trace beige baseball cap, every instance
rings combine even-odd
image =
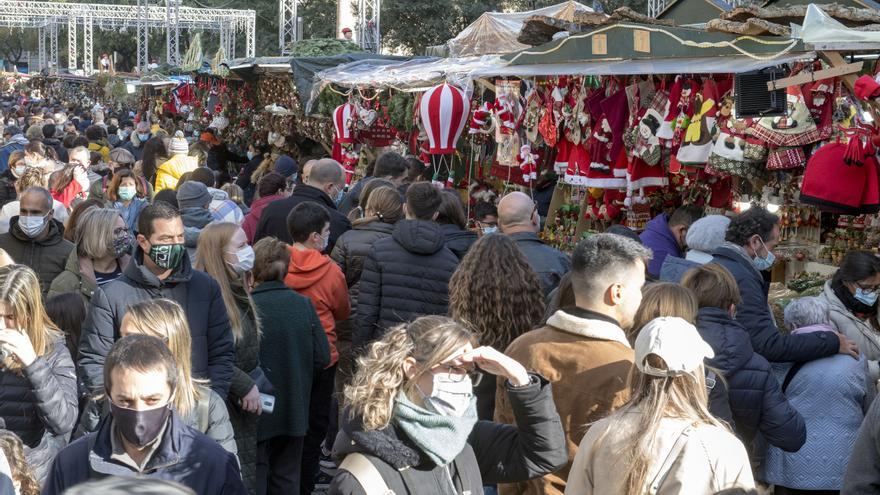
[[[684,319],[677,317],[659,317],[647,323],[641,330],[636,338],[634,348],[636,365],[641,372],[651,376],[666,377],[677,376],[695,371],[702,363],[704,359],[714,357],[714,353],[711,347],[703,340],[695,327]],[[645,360],[651,353],[659,357],[667,364],[667,369],[660,369],[649,365]]]

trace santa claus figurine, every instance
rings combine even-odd
[[[529,144],[526,144],[521,147],[519,155],[519,160],[523,181],[527,186],[537,179],[537,161],[538,155],[532,153],[531,148]]]

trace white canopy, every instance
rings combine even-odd
[[[880,31],[862,31],[850,28],[828,15],[814,4],[809,4],[802,26],[799,31],[800,37],[805,44],[809,44],[816,49],[832,49],[836,46],[841,49],[858,49],[860,44],[864,44],[865,49],[874,48],[868,44],[880,44]],[[792,34],[797,34],[799,30],[795,29]]]
[[[595,12],[591,8],[573,0],[568,1],[552,6],[530,11],[509,13],[495,12],[486,12],[454,38],[447,42],[450,57],[456,57],[475,56],[479,55],[509,53],[530,47],[518,42],[517,38],[526,19],[531,16],[538,15],[546,16],[569,21],[573,21],[575,12]]]

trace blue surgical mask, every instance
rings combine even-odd
[[[150,139],[151,134],[144,134],[138,133],[138,137],[141,142],[144,142]]]
[[[767,248],[762,239],[758,238],[767,253],[766,257],[762,258],[758,256],[756,251],[756,256],[752,260],[754,267],[759,271],[763,271],[768,269],[772,267],[775,262],[775,255]]]
[[[482,231],[484,235],[496,233],[498,231],[498,227],[496,226],[492,226],[488,227],[483,227]]]
[[[339,191],[338,192],[333,200],[335,205],[337,206],[340,204],[344,197],[345,193],[344,189],[339,189]]]
[[[255,153],[253,152],[248,151],[246,154],[248,159],[249,160],[253,160]]]
[[[867,292],[860,288],[857,288],[855,293],[854,298],[860,302],[868,306],[874,306],[878,299],[878,294],[876,291],[872,292]]]

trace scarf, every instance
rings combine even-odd
[[[866,319],[877,314],[877,305],[869,306],[859,301],[852,295],[847,287],[841,282],[832,282],[832,289],[838,298],[848,310],[861,319]]]
[[[460,417],[444,416],[417,406],[401,391],[397,396],[393,420],[402,432],[430,459],[438,466],[444,466],[450,464],[463,450],[477,420],[476,405],[476,397],[471,398],[471,404],[464,416]]]

